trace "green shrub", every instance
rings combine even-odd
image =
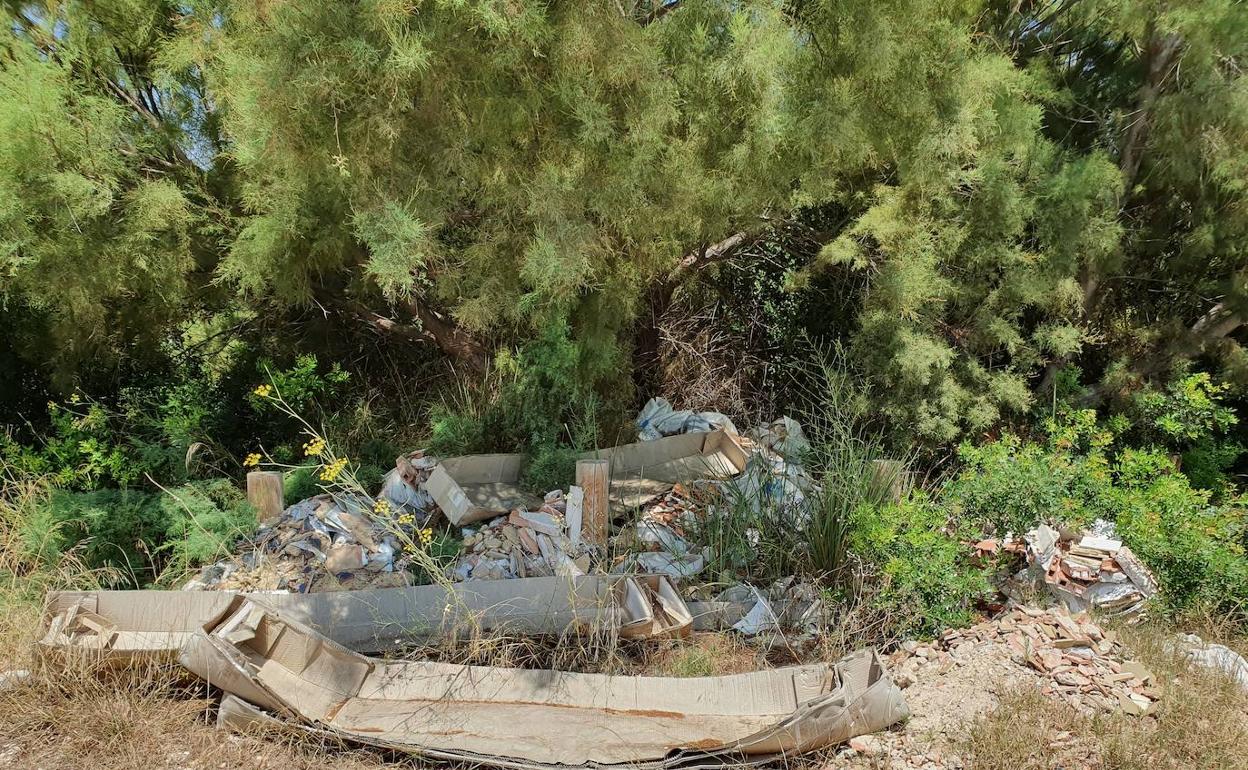
[[[20,524],[22,540],[28,552],[45,563],[55,563],[62,554],[76,549],[85,566],[92,569],[115,568],[125,575],[120,586],[139,587],[152,581],[158,572],[153,556],[156,546],[164,540],[168,524],[157,494],[132,489],[85,491],[54,490],[44,505],[36,506]]]
[[[257,363],[258,381],[272,386],[296,412],[303,413],[311,409],[318,400],[337,394],[351,378],[336,361],[324,373],[316,355],[307,354],[298,356],[290,367],[280,369],[270,359],[262,359]],[[264,409],[267,402],[253,392],[250,399],[256,409]]]
[[[579,450],[566,444],[544,443],[532,448],[522,474],[521,483],[528,490],[541,494],[556,489],[567,489],[575,480],[575,466]]]
[[[546,328],[541,337],[516,352],[501,350],[496,356],[490,377],[483,383],[458,382],[446,401],[432,408],[430,450],[441,457],[477,452],[522,452],[530,456],[521,481],[531,491],[543,492],[568,486],[573,481],[576,453],[597,447],[604,413],[602,398],[588,385],[595,380],[595,356],[572,339],[567,324],[557,323]],[[623,400],[614,400],[617,408]]]
[[[869,595],[876,608],[887,617],[898,635],[935,635],[944,628],[962,626],[972,621],[975,601],[989,591],[987,577],[981,569],[969,563],[967,548],[952,531],[954,524],[948,519],[948,510],[918,491],[901,503],[878,508],[862,507],[855,512],[850,529],[850,549],[869,566],[868,579],[876,582]]]
[[[484,421],[479,415],[456,411],[444,405],[435,405],[431,411],[429,449],[435,455],[441,457],[455,456],[483,450],[487,445]]]
[[[288,506],[318,494],[321,490],[317,478],[317,469],[313,467],[301,467],[283,474],[283,499],[284,505]]]
[[[1008,533],[1020,535],[1040,523],[1084,526],[1105,512],[1100,508],[1100,488],[1109,482],[1109,469],[1104,456],[1098,453],[1086,455],[1057,451],[1042,445],[1025,442],[1010,433],[997,441],[976,446],[964,443],[958,450],[964,464],[961,470],[941,491],[940,500],[959,521],[974,528],[978,534],[1003,536]]]
[[[1219,495],[1229,490],[1230,485],[1227,472],[1245,451],[1244,446],[1227,438],[1227,434],[1239,421],[1233,409],[1222,403],[1231,388],[1226,383],[1215,383],[1208,373],[1200,372],[1177,377],[1163,390],[1148,388],[1135,395],[1124,423],[1124,442],[1137,447],[1155,447],[1181,456],[1183,473],[1199,488],[1207,489]]]
[[[142,587],[155,581],[168,568],[179,574],[200,563],[211,561],[226,555],[237,537],[255,527],[255,514],[242,492],[225,479],[202,482],[193,482],[171,489],[169,494],[127,489],[91,491],[53,490],[46,500],[32,507],[18,524],[21,540],[29,558],[55,565],[63,554],[75,551],[85,567],[115,575],[114,587]]]
[[[1115,510],[1118,536],[1155,572],[1163,590],[1164,601],[1174,611],[1208,607],[1248,624],[1248,557],[1245,553],[1245,543],[1248,539],[1248,521],[1243,498],[1213,505],[1208,490],[1193,489],[1187,477],[1175,471],[1168,457],[1157,451],[1126,450],[1115,465],[1115,485],[1107,493],[1109,506]]]
[[[163,543],[159,548],[164,560],[161,571],[168,570],[179,576],[195,566],[217,560],[229,554],[236,540],[254,529],[256,524],[256,511],[246,500],[243,492],[225,479],[216,479],[205,482],[194,482],[170,490],[168,494],[159,496],[159,504],[164,522]]]
[[[964,445],[959,452],[965,463],[960,472],[941,489],[935,501],[971,538],[985,534],[1023,533],[1042,522],[1079,529],[1098,517],[1115,523],[1119,537],[1158,575],[1165,604],[1174,612],[1201,606],[1248,620],[1248,561],[1244,550],[1248,529],[1242,499],[1215,502],[1212,491],[1195,487],[1189,477],[1179,472],[1168,450],[1155,446],[1148,448],[1114,447],[1122,435],[1130,435],[1131,426],[1115,429],[1099,423],[1094,412],[1066,412],[1049,424],[1047,444],[1026,442],[1013,435],[979,446]]]

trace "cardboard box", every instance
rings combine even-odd
[[[690,433],[597,450],[581,455],[581,459],[607,459],[610,463],[610,494],[612,506],[623,509],[635,508],[671,489],[674,484],[709,478],[726,478],[738,475],[745,469],[748,455],[735,436],[722,429],[705,433]]]
[[[253,594],[266,604],[343,646],[362,652],[382,652],[459,633],[504,631],[521,635],[558,634],[576,626],[616,629],[622,637],[641,638],[678,635],[688,629],[693,620],[669,582],[644,578],[584,575],[573,577],[544,577],[495,581],[471,581],[452,585],[303,594]],[[173,660],[195,632],[227,610],[240,595],[232,592],[140,591],[65,592],[49,593],[40,648],[50,652],[82,651],[113,660],[145,659]]]
[[[518,483],[525,459],[522,454],[490,454],[446,458],[435,468],[425,484],[425,488],[451,523],[460,526],[506,514],[515,507],[535,511],[541,504],[541,499],[522,490]]]
[[[513,768],[564,768],[578,766],[648,768],[732,764],[808,752],[886,727],[909,715],[903,699],[874,650],[858,651],[834,665],[816,664],[726,676],[685,678],[617,676],[372,659],[348,650],[260,601],[239,597],[229,611],[196,634],[181,658],[185,666],[249,704],[231,702],[225,724],[245,727],[269,719],[256,706],[311,731],[426,756]]]

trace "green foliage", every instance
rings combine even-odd
[[[116,587],[139,587],[152,581],[158,573],[153,558],[154,545],[163,541],[166,529],[166,513],[162,509],[157,495],[132,489],[87,492],[55,491],[47,502],[33,510],[21,523],[21,536],[29,553],[46,563],[56,563],[60,554],[76,549],[85,565],[90,568],[116,567],[125,583]]]
[[[1214,504],[1210,490],[1194,488],[1166,451],[1155,448],[1112,448],[1116,435],[1099,423],[1091,410],[1069,412],[1050,423],[1047,444],[1036,444],[1008,435],[996,442],[960,449],[966,465],[940,491],[935,500],[948,517],[973,537],[992,532],[1020,534],[1041,523],[1078,530],[1096,517],[1114,522],[1119,536],[1158,575],[1166,605],[1174,611],[1206,606],[1248,621],[1243,605],[1248,596],[1248,516],[1240,498]]]
[[[256,528],[256,511],[247,503],[243,492],[224,478],[205,482],[195,482],[171,489],[159,498],[164,529],[161,544],[157,550],[162,559],[162,568],[177,577],[202,564],[210,563],[231,553],[235,540]]]
[[[1020,535],[1040,523],[1065,524],[1077,528],[1108,512],[1101,504],[1100,490],[1110,479],[1109,465],[1102,454],[1086,455],[1054,450],[1048,446],[1031,443],[1007,434],[1001,440],[976,446],[963,443],[958,454],[964,464],[957,476],[942,489],[940,499],[954,515],[981,534]]]
[[[809,563],[806,569],[831,581],[840,581],[845,566],[850,532],[855,518],[885,502],[877,462],[884,460],[882,436],[877,431],[866,426],[867,394],[852,372],[846,368],[844,351],[839,348],[827,351],[814,347],[804,380],[810,382],[808,403],[796,407],[811,447],[801,459],[818,486],[810,491],[806,509],[810,519],[803,534],[808,542]]]
[[[224,479],[203,482],[194,482],[170,489],[168,494],[129,489],[113,489],[84,492],[54,490],[47,500],[31,507],[19,524],[20,536],[29,556],[46,564],[55,564],[63,553],[76,552],[87,569],[105,569],[119,581],[115,587],[143,587],[158,579],[167,570],[177,578],[198,564],[216,559],[228,553],[236,538],[255,527],[255,513],[240,490]]]
[[[283,497],[285,506],[289,506],[320,493],[320,489],[317,479],[318,470],[314,467],[302,467],[285,473],[283,477]]]
[[[1173,382],[1163,391],[1148,387],[1135,395],[1134,406],[1138,416],[1137,424],[1146,439],[1162,445],[1185,447],[1201,440],[1224,434],[1239,421],[1233,410],[1221,402],[1231,387],[1225,383],[1215,383],[1206,371],[1185,376]]]
[[[271,385],[292,408],[299,412],[306,412],[321,399],[330,397],[341,391],[343,386],[350,380],[350,375],[341,368],[338,362],[333,362],[324,373],[316,355],[305,354],[296,357],[292,365],[286,368],[277,368],[271,360],[263,359],[256,364],[261,383]],[[268,402],[253,393],[250,396],[252,404],[258,409]]]
[[[567,327],[553,324],[535,341],[524,347],[516,356],[504,351],[495,360],[492,381],[482,388],[469,387],[452,402],[433,408],[430,447],[435,454],[446,456],[472,452],[523,451],[530,456],[521,481],[533,491],[543,492],[568,486],[573,480],[576,453],[598,447],[603,400],[590,385],[599,364],[570,338]]]
[[[210,153],[216,135],[203,105],[201,72],[174,64],[167,55],[186,9],[160,0],[95,5],[50,0],[6,3],[0,79],[0,275],[0,290],[6,301],[23,309],[12,331],[25,359],[68,382],[78,365],[88,369],[116,364],[123,356],[150,353],[161,345],[162,334],[216,293],[194,291],[201,258],[211,267],[213,246],[220,236],[224,209],[218,206],[212,173],[189,161],[192,144]]]
[[[87,401],[76,395],[66,405],[60,405],[50,401],[48,405],[49,429],[40,446],[22,445],[10,436],[0,439],[0,458],[4,463],[25,474],[51,477],[54,483],[65,488],[85,490],[114,486],[127,487],[141,480],[144,474],[164,464],[161,451],[153,452],[150,444],[127,435],[123,416],[95,402]]]
[[[1211,504],[1209,491],[1192,488],[1186,476],[1176,472],[1167,457],[1156,452],[1126,449],[1115,465],[1115,485],[1106,492],[1108,505],[1116,512],[1117,533],[1157,575],[1170,609],[1210,608],[1248,625],[1248,511],[1242,498],[1217,505]]]
[[[967,550],[961,541],[958,522],[949,520],[949,508],[919,492],[899,504],[859,509],[852,520],[850,550],[872,568],[869,578],[874,584],[867,588],[874,607],[884,612],[899,635],[935,635],[945,628],[967,625],[973,618],[975,601],[988,593],[988,582],[982,569],[969,563]]]

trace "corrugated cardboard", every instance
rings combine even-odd
[[[448,458],[441,461],[425,483],[425,489],[438,505],[451,523],[459,526],[506,514],[515,507],[534,511],[541,505],[541,500],[523,491],[517,483],[526,457],[520,454],[490,454]]]
[[[610,495],[613,506],[627,509],[634,508],[667,491],[676,483],[708,478],[725,478],[741,474],[749,457],[735,437],[722,429],[705,433],[689,433],[597,450],[581,455],[581,459],[607,459],[610,463]]]
[[[806,752],[888,726],[909,712],[874,651],[858,651],[834,666],[812,665],[720,677],[680,678],[614,676],[371,659],[343,648],[307,626],[253,600],[239,598],[223,618],[194,636],[182,658],[184,665],[230,692],[277,715],[348,739],[438,757],[513,767],[538,768],[584,766],[675,767],[711,761],[737,764],[741,759]],[[236,725],[255,719],[255,709],[232,708]]]
[[[621,637],[644,638],[676,635],[687,631],[693,620],[669,582],[613,576],[577,576],[457,583],[451,585],[308,594],[262,594],[265,604],[310,627],[339,644],[361,652],[379,652],[442,637],[453,632],[502,631],[525,635],[560,633],[576,625],[619,630]],[[240,594],[228,592],[137,591],[51,592],[46,605],[42,648],[49,651],[86,650],[107,658],[174,659],[191,635],[222,615]]]

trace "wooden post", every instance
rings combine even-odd
[[[256,510],[259,523],[266,523],[274,521],[280,517],[284,510],[283,498],[284,494],[282,473],[274,471],[252,471],[247,474],[247,500]]]
[[[608,539],[610,518],[609,507],[609,460],[578,460],[576,464],[576,483],[584,492],[582,533],[584,540],[596,545],[605,547]]]

